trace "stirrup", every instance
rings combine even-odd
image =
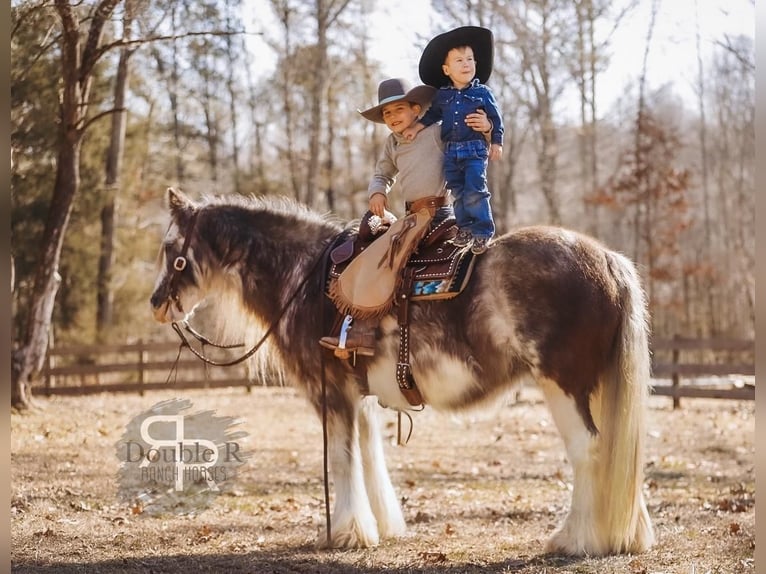
[[[322,337],[319,342],[322,347],[333,350],[335,356],[345,360],[350,359],[353,355],[357,354],[365,356],[374,356],[375,352],[374,348],[361,345],[349,348],[347,347],[349,331],[352,325],[354,320],[351,315],[346,315],[342,323],[338,337]]]
[[[339,334],[338,343],[336,350],[336,355],[340,357],[337,352],[339,350],[343,353],[346,349],[346,344],[348,335],[348,331],[353,322],[353,317],[350,315],[346,315],[342,323]]]

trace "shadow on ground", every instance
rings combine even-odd
[[[318,552],[311,545],[275,550],[250,552],[239,554],[219,554],[207,556],[189,555],[131,558],[85,563],[70,563],[52,562],[43,564],[27,561],[12,564],[12,572],[23,574],[70,574],[92,572],[103,574],[155,574],[184,572],[241,574],[263,574],[309,573],[314,574],[380,574],[384,573],[455,574],[472,574],[526,572],[539,572],[551,568],[559,568],[582,562],[579,558],[545,555],[514,559],[507,559],[497,563],[452,563],[444,556],[437,553],[423,553],[421,563],[391,567],[384,567],[367,564],[351,564],[333,557],[342,555],[348,559],[343,551]],[[355,562],[367,562],[357,554]],[[374,554],[368,557],[374,561]]]

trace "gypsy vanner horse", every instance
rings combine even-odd
[[[648,324],[645,297],[634,265],[626,258],[582,234],[556,227],[530,226],[499,236],[476,262],[470,284],[453,300],[412,302],[410,340],[412,373],[426,405],[442,411],[460,410],[501,396],[523,377],[531,377],[543,392],[573,468],[573,490],[569,513],[547,543],[546,551],[577,556],[643,552],[655,540],[643,493],[643,448],[649,380]],[[345,226],[292,200],[228,195],[193,201],[178,190],[167,190],[171,222],[162,243],[160,271],[151,300],[154,318],[161,322],[182,322],[206,296],[236,300],[238,315],[257,325],[272,326],[271,344],[286,374],[326,420],[327,452],[335,494],[330,536],[320,535],[320,547],[355,548],[376,545],[382,537],[401,536],[405,530],[404,516],[385,464],[375,402],[397,410],[410,409],[395,380],[399,325],[393,316],[385,316],[379,326],[376,356],[357,359],[367,362],[367,392],[363,393],[354,372],[317,343],[328,331],[321,318],[335,311],[325,293],[326,279],[318,262]]]

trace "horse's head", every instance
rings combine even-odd
[[[170,188],[168,192],[168,202],[171,218],[171,223],[164,238],[158,263],[159,273],[150,301],[154,318],[160,322],[180,321],[187,317],[200,302],[204,295],[200,284],[202,275],[199,262],[195,260],[195,247],[197,243],[196,227],[199,209],[190,199],[180,192]]]

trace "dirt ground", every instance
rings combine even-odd
[[[38,399],[41,407],[32,413],[12,416],[12,492],[11,525],[13,571],[35,573],[62,572],[136,573],[140,572],[303,573],[447,572],[689,574],[754,572],[755,506],[754,403],[746,401],[686,399],[675,412],[668,397],[651,398],[646,493],[659,543],[643,555],[574,559],[543,554],[543,543],[564,516],[570,499],[571,475],[562,444],[537,390],[524,388],[517,401],[500,404],[488,410],[456,416],[426,411],[415,414],[413,435],[407,446],[396,446],[396,415],[383,410],[387,460],[397,492],[403,501],[409,531],[403,539],[383,541],[377,548],[349,551],[318,551],[313,547],[324,518],[321,423],[298,393],[290,388],[256,388],[249,394],[243,389],[149,393],[145,396],[108,394],[79,398]],[[218,415],[240,418],[252,458],[242,467],[234,488],[201,513],[186,516],[137,514],[116,498],[119,461],[114,447],[131,419],[160,401],[180,397],[191,400],[195,410],[214,409]]]

